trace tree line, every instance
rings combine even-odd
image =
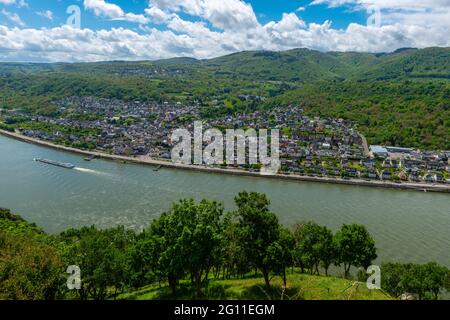
[[[93,226],[68,230],[56,236],[37,237],[18,232],[12,236],[2,225],[0,216],[0,298],[48,299],[55,298],[98,299],[114,298],[122,292],[134,290],[152,284],[168,285],[175,298],[181,283],[190,283],[196,297],[202,297],[211,279],[240,279],[250,275],[261,276],[269,293],[271,289],[271,282],[274,277],[282,277],[283,287],[287,286],[287,271],[327,276],[331,266],[340,267],[345,277],[351,277],[352,268],[367,269],[378,256],[374,239],[363,225],[344,225],[335,233],[326,227],[312,222],[299,223],[288,229],[281,225],[275,213],[270,211],[268,198],[264,194],[241,192],[235,198],[236,210],[226,213],[221,203],[205,200],[198,202],[191,199],[185,199],[175,203],[170,210],[151,222],[150,226],[140,233],[120,227],[102,230]],[[416,294],[420,299],[437,298],[447,284],[449,270],[434,263],[422,266],[397,264],[382,264],[382,289],[396,297],[406,292]],[[67,277],[62,268],[75,264],[81,268],[81,289],[68,292],[65,286]],[[32,248],[35,245],[39,250],[26,250],[27,254],[20,254],[21,247]]]

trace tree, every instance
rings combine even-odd
[[[130,247],[127,255],[128,255],[130,270],[130,277],[129,282],[132,287],[136,289],[149,283],[153,283],[157,280],[161,279],[158,272],[158,261],[159,255],[162,249],[162,244],[157,237],[153,236],[148,230],[144,230],[137,238],[135,245]]]
[[[157,263],[156,262],[158,272],[161,276],[167,279],[172,290],[172,293],[175,294],[177,283],[188,272],[195,287],[197,296],[201,296],[201,289],[203,284],[207,281],[209,273],[214,264],[220,244],[220,220],[223,213],[223,206],[216,202],[212,202],[205,200],[197,204],[194,200],[188,199],[174,204],[171,211],[162,215],[159,219],[153,222],[149,231],[152,236],[153,241],[158,243],[157,247],[161,250]]]
[[[449,269],[434,262],[430,262],[422,266],[424,270],[425,276],[424,282],[426,291],[432,293],[434,299],[437,300],[441,290],[445,289],[447,278],[449,273]]]
[[[152,245],[160,249],[159,254],[155,257],[156,261],[154,263],[155,267],[155,271],[158,275],[160,280],[167,280],[173,295],[175,295],[179,280],[183,278],[185,274],[184,257],[179,237],[184,227],[182,223],[179,223],[174,215],[169,213],[163,213],[160,218],[153,221],[149,229],[151,236]]]
[[[253,266],[262,272],[266,285],[270,290],[270,272],[273,271],[273,267],[270,263],[269,254],[269,249],[279,238],[279,224],[278,219],[275,214],[269,211],[269,206],[270,202],[264,194],[242,192],[234,199],[238,208],[237,213],[239,221],[238,225],[240,241],[245,251],[245,255]]]
[[[215,261],[220,264],[215,267],[218,268],[223,268],[223,277],[228,279],[232,276],[242,276],[251,271],[251,263],[246,255],[246,251],[240,240],[239,227],[237,223],[238,219],[237,213],[233,212],[226,213],[222,222],[222,239],[220,260]]]
[[[427,298],[437,299],[441,291],[445,288],[449,270],[445,267],[433,262],[422,265],[409,263],[410,264],[391,263],[383,264],[381,269],[382,279],[382,288],[394,296],[399,296],[404,293],[408,293],[417,294],[419,300]]]
[[[347,278],[349,274],[351,266],[358,267],[362,267],[366,270],[377,257],[375,243],[372,237],[364,226],[354,224],[352,225],[343,225],[341,229],[336,234],[334,238],[337,259],[335,263],[338,265],[343,264],[344,266],[344,273]]]
[[[132,231],[126,230],[123,226],[111,229],[103,230],[99,230],[93,226],[91,227],[85,227],[78,230],[71,229],[65,232],[60,235],[63,259],[66,265],[76,265],[80,267],[82,276],[81,287],[77,292],[82,300],[91,298],[97,300],[104,300],[108,295],[109,289],[112,289],[115,297],[118,291],[122,291],[125,286],[130,283],[128,251],[130,247],[134,244],[136,234]]]
[[[207,282],[210,271],[213,266],[218,255],[221,234],[220,233],[220,220],[223,213],[223,206],[215,202],[210,202],[204,199],[200,204],[196,205],[192,201],[187,203],[179,208],[181,214],[186,214],[192,217],[190,228],[184,228],[181,238],[186,256],[186,262],[196,290],[197,297],[200,297],[202,285]]]
[[[52,300],[58,297],[61,287],[64,282],[62,262],[56,250],[49,245],[37,241],[27,236],[13,235],[7,233],[0,230],[0,299],[25,300]]]
[[[394,296],[397,297],[406,292],[402,284],[402,276],[406,270],[405,265],[398,263],[385,263],[381,265],[381,286],[385,291]]]
[[[266,263],[271,265],[275,274],[282,276],[284,286],[285,288],[287,284],[286,269],[293,265],[293,252],[295,244],[295,240],[290,230],[280,226],[280,232],[279,239],[275,242],[270,245],[268,249],[267,259]]]
[[[325,275],[328,276],[328,272],[329,268],[336,260],[336,249],[335,244],[333,240],[333,234],[331,230],[324,226],[323,226],[320,232],[320,242],[321,244],[319,252],[320,256],[321,264],[325,271]]]
[[[295,253],[297,260],[301,262],[302,269],[307,267],[312,275],[315,271],[319,275],[319,267],[321,263],[324,268],[327,275],[329,267],[335,260],[335,253],[332,232],[326,227],[320,226],[313,222],[301,224],[296,225],[294,231],[296,242]]]

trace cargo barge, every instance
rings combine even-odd
[[[34,158],[33,160],[37,162],[39,162],[51,165],[68,169],[74,169],[75,167],[76,166],[70,163],[65,163],[51,160],[39,158]]]

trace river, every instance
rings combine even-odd
[[[148,225],[151,220],[170,208],[172,202],[187,197],[198,199],[207,198],[223,202],[228,211],[234,208],[233,199],[237,193],[243,190],[266,193],[271,201],[271,209],[276,213],[283,224],[290,226],[297,222],[312,220],[336,230],[344,223],[356,223],[366,225],[376,241],[380,261],[422,262],[435,261],[450,266],[450,195],[445,194],[292,181],[226,175],[170,169],[155,171],[149,166],[126,164],[102,160],[84,161],[82,156],[30,144],[5,137],[0,135],[0,207],[8,208],[51,233],[57,233],[69,228],[95,224],[99,227],[122,225],[140,230]],[[75,164],[77,168],[70,170],[31,161],[36,157],[46,158]]]

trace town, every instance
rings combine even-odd
[[[230,129],[280,129],[280,174],[319,177],[329,177],[339,179],[356,179],[389,181],[397,183],[404,182],[450,184],[449,151],[432,151],[386,146],[368,145],[364,136],[359,133],[357,125],[343,119],[312,117],[307,116],[303,110],[296,105],[256,111],[247,114],[241,113],[220,116],[207,121],[203,121],[205,130],[209,128]],[[186,105],[180,102],[153,103],[136,101],[126,102],[118,100],[89,97],[70,97],[53,102],[59,112],[50,116],[26,114],[17,110],[3,110],[1,115],[4,125],[13,127],[25,136],[81,149],[94,150],[114,155],[170,161],[174,141],[169,140],[174,129],[184,128],[192,132],[194,121],[202,120],[200,103]],[[223,168],[238,168],[256,172],[262,168],[257,165],[224,164],[219,165]]]

